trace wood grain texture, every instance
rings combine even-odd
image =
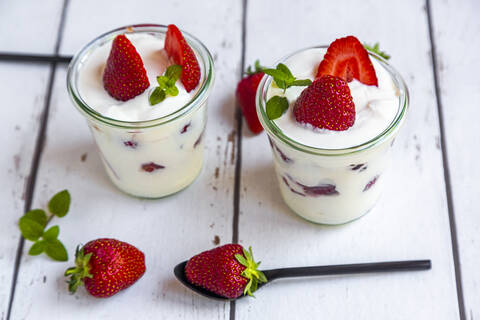
[[[100,237],[114,237],[134,244],[146,254],[147,272],[139,282],[124,292],[109,300],[99,300],[89,297],[82,288],[75,296],[68,295],[62,273],[69,264],[52,262],[42,257],[23,256],[12,315],[12,319],[64,318],[73,319],[100,318],[104,319],[137,318],[140,313],[142,318],[183,319],[224,319],[229,317],[229,305],[208,301],[188,291],[173,277],[173,266],[202,250],[212,247],[216,235],[222,244],[232,239],[233,188],[235,139],[233,133],[234,119],[233,91],[239,72],[238,68],[241,58],[241,3],[218,1],[205,2],[171,2],[147,1],[137,2],[135,6],[118,6],[116,1],[75,1],[70,3],[61,52],[71,54],[94,37],[112,28],[131,23],[147,22],[160,23],[174,23],[195,35],[205,43],[215,58],[217,80],[209,100],[209,121],[207,125],[205,167],[193,185],[178,194],[156,201],[131,198],[117,191],[108,180],[95,149],[84,119],[74,108],[68,98],[65,86],[65,68],[60,68],[55,81],[45,150],[41,162],[34,205],[43,208],[49,197],[58,190],[68,188],[72,195],[72,211],[64,220],[56,219],[51,223],[60,225],[60,236],[72,255],[76,244]],[[74,259],[70,256],[70,265]]]
[[[0,63],[0,95],[3,101],[0,110],[0,117],[4,123],[0,127],[0,135],[2,139],[3,152],[0,158],[0,180],[3,186],[0,195],[0,202],[3,208],[0,215],[2,220],[0,224],[0,320],[6,315],[15,263],[16,253],[20,238],[20,233],[17,226],[18,220],[24,213],[25,199],[25,189],[30,172],[32,156],[34,151],[40,116],[44,106],[45,84],[50,68],[43,66],[21,66],[9,63]],[[25,86],[25,79],[29,79],[28,86]]]
[[[291,319],[321,318],[326,319],[458,319],[458,312],[448,215],[439,138],[439,128],[434,89],[426,13],[421,1],[387,2],[363,0],[361,5],[351,1],[322,2],[321,6],[313,1],[297,1],[294,6],[287,0],[276,2],[274,7],[266,1],[249,1],[247,23],[247,63],[251,63],[257,58],[268,65],[290,52],[306,46],[329,43],[338,37],[351,34],[368,43],[380,42],[382,48],[392,55],[391,63],[404,77],[410,90],[411,102],[408,119],[397,138],[386,190],[378,205],[369,214],[357,221],[343,226],[329,227],[310,224],[293,214],[282,201],[274,174],[271,153],[265,134],[253,138],[246,132],[243,140],[242,183],[242,196],[239,233],[242,245],[253,245],[256,258],[262,260],[264,268],[426,258],[432,259],[433,269],[427,272],[373,275],[285,281],[275,283],[258,291],[256,299],[245,299],[237,303],[237,319],[277,318],[289,313]]]
[[[0,51],[30,53],[46,53],[50,54],[54,52],[55,37],[60,17],[63,0],[46,0],[44,1],[26,0],[24,1],[0,1]]]
[[[480,13],[480,2],[472,1],[431,1],[431,9],[433,24],[433,34],[436,45],[437,71],[439,78],[440,96],[444,118],[446,145],[451,181],[453,205],[457,228],[458,245],[460,254],[460,263],[463,280],[463,284],[466,314],[467,319],[480,319],[480,278],[478,274],[478,267],[480,260],[480,220],[478,216],[480,205],[480,200],[478,196],[478,182],[480,178],[480,169],[476,155],[479,147],[478,120],[480,116],[480,85],[476,79],[476,73],[480,68],[479,52],[480,48],[478,11]]]

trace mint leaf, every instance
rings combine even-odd
[[[59,226],[54,226],[45,231],[42,237],[46,240],[50,240],[49,241],[57,239],[57,238],[59,234]]]
[[[23,237],[28,240],[32,241],[36,241],[37,240],[42,236],[44,228],[42,225],[26,216],[23,216],[19,221],[19,227]]]
[[[67,261],[68,259],[68,254],[64,246],[58,239],[51,241],[47,241],[45,251],[48,256],[54,260],[59,261]]]
[[[29,255],[34,256],[38,255],[44,252],[46,247],[47,242],[43,240],[39,240],[33,244],[28,253]]]
[[[269,75],[272,76],[274,81],[277,86],[285,91],[288,88],[292,86],[306,86],[312,83],[309,79],[301,80],[297,80],[286,65],[280,62],[276,67],[276,69],[264,69],[264,72]]]
[[[174,96],[177,96],[179,92],[178,88],[176,86],[172,86],[165,89],[166,96],[167,95]]]
[[[47,223],[47,216],[44,210],[38,209],[34,209],[25,213],[24,217],[28,217],[27,218],[36,222],[42,226],[42,229],[45,228],[45,227]]]
[[[155,105],[161,102],[166,98],[166,94],[164,90],[159,87],[156,87],[152,93],[149,98],[150,105]]]
[[[278,96],[274,96],[268,100],[266,104],[266,112],[269,119],[272,120],[276,119],[282,116],[284,112],[288,109],[289,105],[287,98]]]
[[[308,86],[312,84],[312,81],[309,79],[306,79],[302,80],[296,80],[291,83],[290,86]]]
[[[164,89],[168,87],[168,84],[169,78],[165,76],[157,76],[157,83],[159,84],[159,88]]]
[[[58,217],[63,217],[68,213],[70,205],[71,198],[69,193],[68,190],[63,190],[52,197],[48,204],[49,211],[53,214]]]
[[[174,83],[181,77],[182,71],[182,67],[179,65],[175,64],[168,67],[165,72],[165,76],[170,79],[175,81],[172,82]]]
[[[390,59],[390,55],[389,55],[385,52],[380,50],[379,44],[378,42],[371,46],[365,43],[364,46],[364,48],[380,56],[386,60]]]

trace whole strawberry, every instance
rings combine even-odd
[[[174,25],[172,24],[168,26],[164,47],[169,57],[177,64],[182,66],[182,72],[180,80],[188,93],[197,87],[201,77],[201,72],[200,67],[194,52],[182,35],[181,31]]]
[[[103,84],[106,91],[114,98],[118,100],[125,101],[129,100],[142,93],[148,88],[150,84],[141,58],[135,48],[125,35],[118,35],[113,41],[111,50],[106,65],[103,76]]]
[[[304,90],[296,101],[293,112],[297,122],[309,124],[317,128],[339,131],[347,130],[354,124],[356,112],[355,107],[348,84],[342,79],[334,76],[326,75],[316,80],[308,87]]]
[[[75,266],[66,270],[65,275],[70,277],[68,283],[70,292],[74,294],[78,287],[83,283],[87,291],[94,297],[103,298],[109,297],[130,286],[138,280],[145,272],[145,258],[143,253],[135,247],[125,242],[114,239],[103,238],[88,242],[81,248],[77,247],[76,253]]]
[[[185,269],[185,273],[187,278],[190,283],[204,288],[218,295],[231,299],[237,298],[243,294],[253,295],[257,288],[259,283],[268,281],[262,272],[257,270],[260,262],[256,263],[253,258],[251,246],[248,251],[238,244],[227,244],[201,253],[191,258],[187,263]]]
[[[263,69],[260,65],[258,61],[256,61],[255,66],[255,70],[252,71],[250,66],[247,71],[247,76],[245,77],[238,83],[236,91],[236,97],[246,121],[249,128],[252,133],[257,134],[263,131],[263,128],[260,123],[256,111],[256,104],[255,100],[256,96],[256,92],[260,81],[264,75]]]

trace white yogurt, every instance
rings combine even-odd
[[[372,60],[378,80],[378,87],[365,85],[355,79],[348,84],[354,101],[356,112],[355,124],[346,131],[335,131],[323,129],[314,129],[297,122],[293,114],[293,109],[296,99],[306,87],[292,87],[287,90],[285,95],[291,104],[288,110],[282,117],[275,120],[275,124],[290,138],[302,144],[316,148],[335,149],[341,149],[358,145],[370,140],[377,136],[393,121],[398,109],[398,93],[390,75],[376,60]],[[314,80],[319,63],[323,60],[325,49],[316,48],[304,51],[288,59],[285,63],[297,79],[309,79]],[[269,99],[272,95],[283,95],[283,90],[271,87],[267,95]]]
[[[150,198],[162,197],[176,192],[191,184],[200,172],[203,164],[203,135],[206,123],[206,102],[200,105],[194,105],[190,110],[174,120],[145,128],[129,125],[127,129],[120,126],[108,125],[91,117],[87,118],[101,157],[109,177],[118,188],[131,195]],[[158,36],[144,33],[131,33],[126,35],[142,58],[150,83],[150,88],[136,97],[125,102],[119,101],[110,96],[103,87],[103,71],[110,52],[112,40],[88,52],[78,71],[78,89],[80,96],[88,106],[107,118],[131,122],[151,120],[172,114],[183,107],[192,100],[204,81],[205,76],[203,68],[200,82],[196,89],[187,94],[180,80],[176,83],[180,93],[174,97],[169,96],[161,103],[151,106],[148,101],[149,93],[157,84],[156,77],[163,74],[168,66],[172,64],[164,49],[164,34],[159,32]],[[202,68],[202,57],[196,52],[197,58]]]
[[[126,36],[131,42],[143,60],[144,64],[150,84],[150,87],[141,94],[130,100],[123,102],[115,99],[108,94],[103,85],[103,72],[111,49],[112,41],[106,43],[91,53],[83,68],[78,80],[79,91],[85,102],[95,110],[104,116],[117,120],[128,121],[132,122],[137,121],[143,121],[155,119],[168,115],[176,111],[190,101],[196,93],[197,89],[187,93],[181,81],[177,81],[176,85],[179,90],[178,96],[170,96],[160,103],[153,106],[149,105],[149,95],[154,88],[158,86],[156,77],[164,74],[167,67],[173,63],[169,59],[164,47],[164,39],[156,37],[150,34],[126,34]]]
[[[374,147],[356,153],[333,156],[313,154],[294,148],[284,142],[267,129],[271,143],[277,177],[283,199],[292,210],[309,221],[325,224],[340,224],[356,219],[370,210],[378,200],[384,183],[384,170],[388,166],[390,150],[396,131]],[[285,94],[290,104],[289,110],[281,117],[273,121],[285,136],[296,142],[310,147],[326,149],[342,149],[362,144],[380,135],[393,121],[399,108],[399,98],[398,91],[389,72],[378,62],[371,58],[378,78],[378,87],[365,85],[356,80],[349,83],[356,110],[355,124],[346,131],[334,131],[323,129],[315,129],[311,126],[298,123],[293,114],[293,105],[305,87],[290,87]],[[322,61],[325,49],[312,48],[301,52],[290,57],[284,62],[298,79],[308,78],[313,80],[317,72],[318,65]],[[267,99],[274,95],[283,95],[283,90],[270,86],[267,93]]]

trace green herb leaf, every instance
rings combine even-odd
[[[68,190],[63,190],[52,197],[48,204],[48,207],[51,213],[58,217],[63,217],[68,213],[70,205],[71,198],[69,193]]]
[[[23,216],[19,221],[19,227],[23,237],[31,241],[36,241],[42,236],[44,228],[42,225],[26,216]]]
[[[42,237],[46,240],[51,241],[57,239],[57,238],[59,234],[59,226],[54,226],[45,231]]]
[[[42,226],[42,229],[45,228],[45,227],[47,223],[47,216],[44,210],[38,209],[34,209],[25,213],[24,217],[28,217],[27,218],[36,222]]]
[[[174,96],[177,96],[179,92],[178,88],[176,86],[172,86],[165,89],[166,96],[167,95]]]
[[[365,43],[364,45],[365,49],[366,49],[382,57],[386,60],[390,59],[390,55],[389,55],[385,52],[380,50],[379,44],[378,42],[371,46]]]
[[[149,98],[150,105],[155,105],[161,102],[166,98],[166,94],[164,90],[159,87],[156,87],[152,93]]]
[[[292,82],[290,86],[308,86],[312,84],[312,81],[309,79],[306,79],[302,80],[296,80]]]
[[[182,66],[175,64],[168,67],[165,72],[165,76],[170,79],[175,81],[172,83],[174,83],[181,77],[182,71]]]
[[[44,252],[46,247],[47,242],[43,240],[39,240],[32,245],[28,253],[29,255],[34,256],[38,255]]]
[[[46,246],[45,251],[48,256],[54,260],[59,261],[67,261],[68,259],[68,254],[63,244],[57,239],[52,241],[48,241]]]
[[[157,76],[157,83],[158,83],[160,88],[163,89],[167,88],[168,86],[168,84],[169,78],[165,76]]]
[[[278,96],[274,96],[268,100],[266,106],[266,112],[269,119],[272,120],[276,119],[282,116],[284,112],[288,109],[289,105],[287,98]]]
[[[292,86],[306,86],[312,83],[309,79],[301,80],[297,80],[286,65],[280,62],[276,67],[276,69],[264,69],[265,73],[273,77],[274,82],[277,86],[285,91],[288,88]]]

